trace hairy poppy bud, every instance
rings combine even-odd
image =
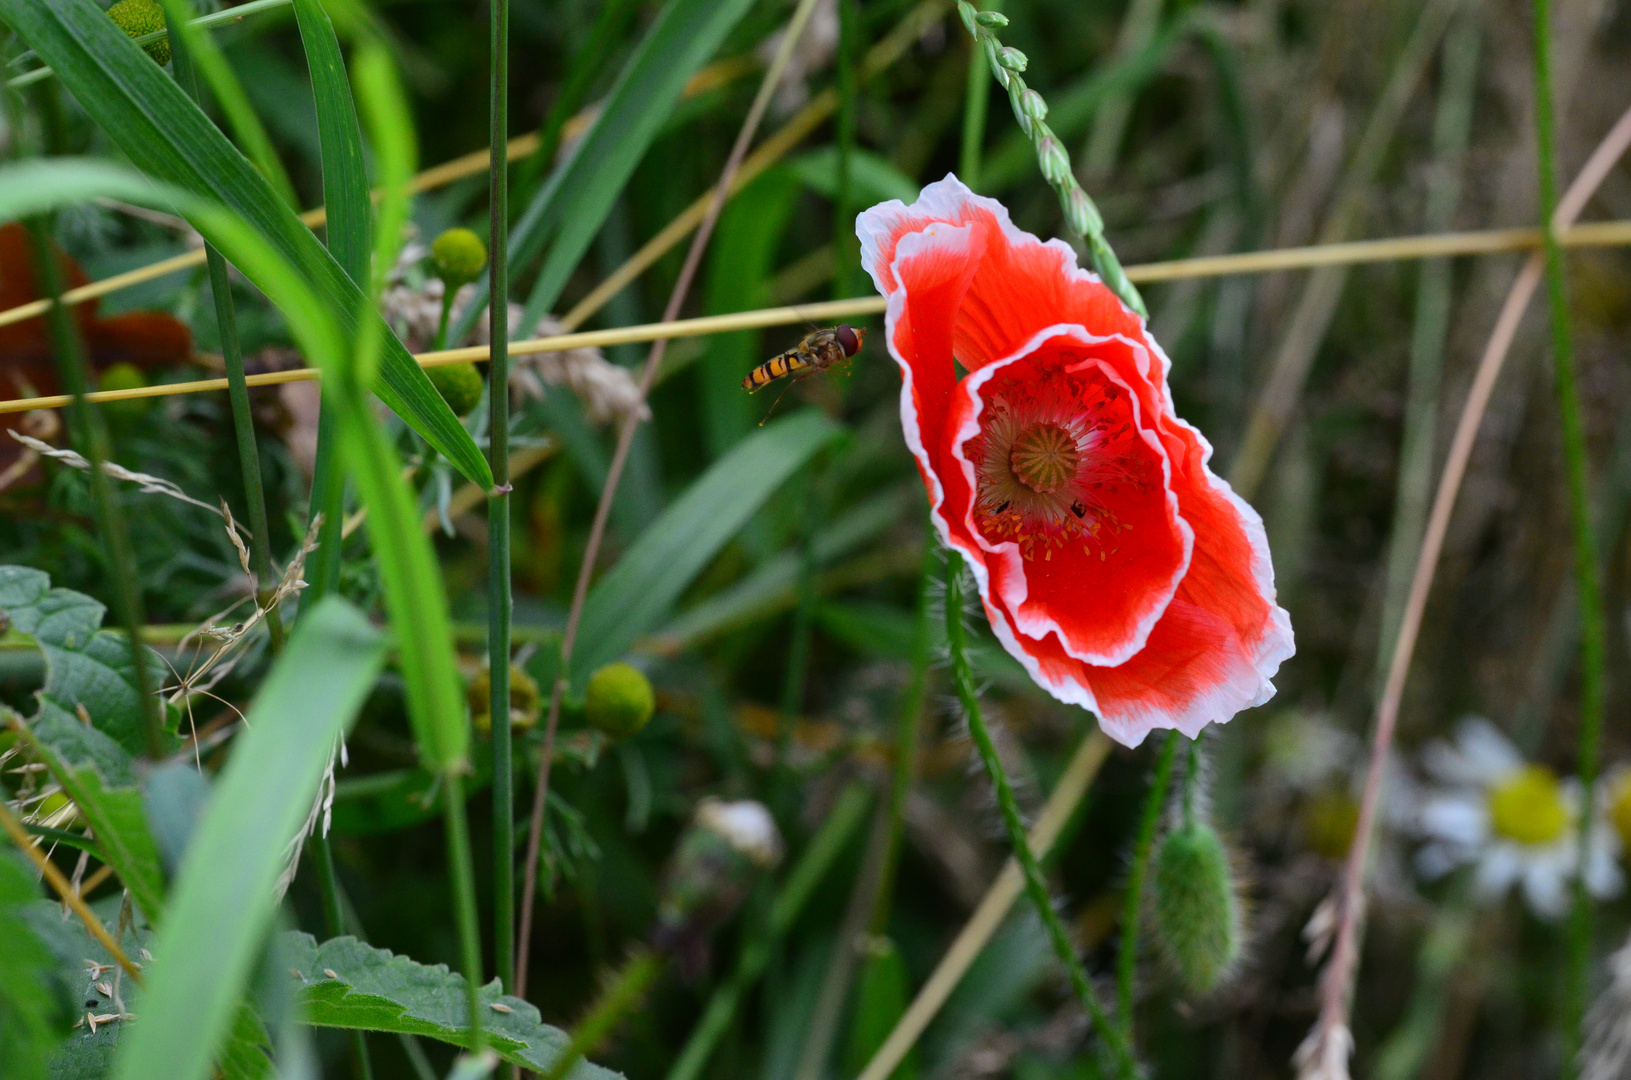
[[[648,679],[640,670],[625,662],[616,662],[602,667],[592,674],[586,688],[585,715],[591,726],[614,739],[626,738],[640,732],[655,712],[654,692]]]
[[[433,242],[431,251],[432,261],[437,274],[451,292],[475,280],[486,266],[488,257],[487,248],[479,236],[470,229],[459,227],[445,230]]]
[[[980,11],[975,14],[975,20],[979,26],[994,30],[1006,28],[1009,24],[1009,19],[1002,13],[995,11]]]
[[[509,677],[510,722],[512,729],[529,729],[536,726],[541,710],[541,695],[537,682],[520,667],[511,664]],[[471,710],[473,723],[479,733],[486,734],[491,731],[491,669],[483,669],[471,682],[467,689],[467,697]]]
[[[1207,994],[1221,983],[1240,956],[1242,929],[1241,907],[1227,853],[1220,837],[1208,823],[1201,822],[1176,829],[1165,838],[1156,859],[1154,887],[1154,926],[1159,943],[1180,984],[1191,994]]]
[[[483,388],[483,378],[472,362],[457,363],[427,367],[426,374],[455,415],[463,417],[480,402]]]
[[[150,33],[167,29],[165,14],[161,5],[153,0],[121,0],[107,10],[108,16],[133,39]],[[161,67],[170,61],[171,50],[168,38],[161,38],[145,44],[143,48]]]
[[[683,970],[695,977],[706,963],[708,935],[730,917],[762,873],[774,867],[781,857],[782,841],[773,819],[763,804],[749,800],[729,802],[707,797],[701,802],[689,828],[682,834],[668,867],[658,907],[658,923],[653,933],[654,945],[677,956]]]

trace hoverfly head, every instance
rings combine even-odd
[[[859,351],[864,341],[864,330],[855,328],[847,324],[840,324],[836,329],[837,340],[846,357],[852,357]]]

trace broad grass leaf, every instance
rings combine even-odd
[[[524,334],[549,312],[637,166],[669,118],[689,77],[718,50],[725,37],[752,5],[752,0],[667,0],[601,105],[598,117],[562,165],[556,168],[513,227],[509,243],[512,270],[520,272],[549,245],[548,255],[529,296],[520,326]],[[448,340],[464,340],[481,309],[485,293],[465,313]]]
[[[33,870],[10,851],[0,851],[0,1062],[4,1062],[7,1080],[45,1080],[49,1059],[60,1042],[64,1003],[52,992],[51,977],[54,961],[50,952],[21,917],[20,908],[41,896]]]
[[[346,936],[319,943],[309,934],[291,933],[284,938],[283,957],[302,980],[298,998],[311,1025],[421,1036],[467,1048],[471,1046],[465,978],[442,965],[425,965]],[[536,1007],[519,998],[502,994],[496,978],[480,990],[480,999],[490,1007],[484,1021],[485,1043],[507,1062],[546,1075],[569,1041],[567,1033],[543,1023]],[[581,1060],[568,1075],[571,1080],[611,1080],[620,1075]]]
[[[572,664],[572,684],[580,688],[591,672],[620,655],[639,637],[657,625],[685,589],[772,494],[820,449],[844,430],[816,410],[805,410],[756,431],[713,465],[653,521],[618,562],[594,587],[586,602]]]
[[[150,947],[157,960],[145,988],[140,1021],[123,1036],[114,1074],[122,1080],[203,1080],[234,1024],[234,1011],[275,908],[274,885],[288,857],[289,844],[304,823],[337,739],[351,723],[383,665],[387,643],[358,610],[335,596],[320,601],[297,625],[281,657],[262,684],[190,843],[161,928]]]
[[[311,78],[318,123],[328,246],[336,261],[358,287],[367,289],[369,276],[371,210],[366,163],[357,113],[338,38],[321,0],[294,0],[294,8]]]
[[[470,479],[487,488],[492,481],[484,456],[411,356],[366,302],[362,291],[270,185],[164,72],[89,0],[0,0],[0,16],[51,65],[79,102],[137,167],[156,179],[230,209],[302,275],[347,339],[355,334],[364,319],[375,320],[383,341],[380,378],[374,389],[387,404]],[[239,266],[257,285],[271,292],[251,267]]]

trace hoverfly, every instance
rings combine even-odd
[[[743,388],[752,394],[785,377],[792,377],[771,408],[771,414],[792,384],[814,373],[846,366],[849,360],[858,353],[864,342],[864,329],[842,324],[835,327],[815,330],[807,335],[795,346],[753,369],[742,381]]]

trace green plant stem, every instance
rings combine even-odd
[[[335,452],[339,434],[337,407],[330,392],[324,391],[321,395],[319,425],[307,525],[320,514],[322,519],[318,529],[318,546],[312,557],[309,578],[311,597],[303,602],[303,608],[309,608],[325,596],[338,591],[343,533],[345,476]]]
[[[479,994],[481,983],[481,950],[473,866],[466,809],[463,775],[451,767],[443,772],[443,803],[449,868],[452,875],[456,917],[462,964],[466,974],[468,1018],[472,1033],[471,1054],[479,1054],[484,1047],[483,1018]]]
[[[514,988],[516,964],[514,925],[514,808],[510,690],[511,625],[514,604],[511,583],[511,490],[509,461],[508,248],[508,90],[509,0],[492,0],[490,58],[490,270],[489,462],[495,484],[488,500],[489,566],[488,647],[493,784],[494,912],[494,959],[502,987]]]
[[[314,831],[308,842],[312,862],[318,874],[319,891],[327,934],[332,939],[345,934],[345,921],[341,903],[331,844],[325,832],[320,828]],[[372,1080],[373,1074],[365,1031],[357,1030],[351,1032],[351,1043],[357,1080]]]
[[[1180,734],[1171,730],[1162,744],[1155,771],[1142,809],[1124,901],[1118,957],[1117,995],[1118,1013],[1124,1037],[1130,1042],[1133,1034],[1133,1003],[1142,909],[1142,889],[1162,809],[1165,804]]]
[[[48,314],[48,324],[59,377],[75,401],[69,415],[74,441],[90,466],[88,476],[98,528],[101,532],[117,613],[129,643],[137,692],[142,704],[145,736],[149,757],[157,761],[166,750],[163,712],[140,632],[145,621],[133,551],[125,518],[117,503],[103,465],[109,458],[109,439],[100,407],[83,400],[88,388],[88,372],[83,346],[69,310],[59,302],[63,291],[62,269],[44,219],[34,218],[27,223],[33,246],[35,270],[43,294],[53,301]]]
[[[663,953],[642,949],[631,956],[602,992],[574,1030],[567,1048],[545,1076],[543,1080],[563,1080],[580,1059],[592,1052],[632,1008],[638,1004],[646,990],[666,966],[667,957]]]
[[[264,612],[273,654],[281,652],[284,636],[281,615],[271,606],[276,587],[270,556],[270,534],[255,432],[230,282],[224,257],[211,245],[204,247],[224,366],[228,382],[230,407],[251,534],[249,544],[251,567],[256,581],[257,603]],[[200,101],[197,73],[183,36],[178,34],[171,43],[176,81],[195,102]]]
[[[1584,885],[1599,759],[1605,676],[1605,632],[1600,574],[1591,510],[1589,465],[1569,313],[1567,280],[1561,247],[1551,221],[1557,203],[1555,142],[1550,64],[1550,0],[1533,0],[1534,68],[1540,204],[1551,328],[1554,383],[1565,459],[1581,630],[1581,687],[1579,708],[1577,766],[1582,788],[1578,833],[1579,849],[1569,930],[1568,977],[1563,1004],[1565,1076],[1574,1072],[1588,992],[1589,962],[1592,933],[1591,904]]]
[[[972,738],[987,775],[994,788],[1013,852],[1022,872],[1027,893],[1047,931],[1057,958],[1065,969],[1074,992],[1094,1024],[1122,1080],[1134,1080],[1138,1072],[1127,1038],[1112,1022],[1089,979],[1054,906],[1047,885],[1027,837],[1025,826],[1010,784],[984,720],[967,655],[962,606],[962,558],[956,551],[948,551],[946,570],[946,627],[951,670]]]
[[[990,77],[989,62],[979,40],[975,38],[971,42],[959,161],[959,178],[972,190],[979,190],[987,116],[989,109],[990,89],[987,81]],[[1001,12],[1001,0],[991,0],[984,5],[984,10]]]
[[[1182,792],[1182,803],[1183,823],[1186,828],[1193,828],[1196,823],[1196,804],[1200,786],[1203,764],[1202,738],[1192,739],[1187,749]]]
[[[764,973],[776,943],[788,932],[813,892],[864,819],[869,797],[865,785],[856,781],[842,793],[816,834],[812,837],[772,902],[762,930],[742,949],[732,976],[717,988],[665,1080],[697,1080],[718,1043],[733,1021],[742,996]]]

